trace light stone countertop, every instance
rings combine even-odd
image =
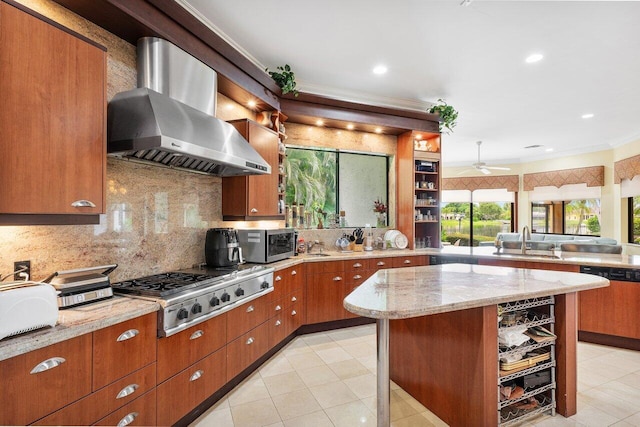
[[[146,300],[115,296],[106,300],[62,310],[59,310],[58,323],[54,328],[48,327],[16,336],[0,339],[0,361],[63,341],[141,316],[158,311],[160,307],[158,303]]]
[[[432,266],[412,267],[379,270],[345,298],[344,307],[350,312],[366,317],[380,319],[402,319],[496,304],[530,298],[569,293],[583,290],[609,286],[609,280],[597,276],[577,273],[462,264],[448,264]]]

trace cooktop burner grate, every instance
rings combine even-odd
[[[204,274],[195,274],[174,272],[170,272],[143,277],[112,284],[113,288],[120,292],[138,295],[157,296],[164,297],[206,284],[209,285],[217,276]]]

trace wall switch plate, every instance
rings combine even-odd
[[[14,271],[16,271],[20,270],[25,267],[26,267],[26,271],[18,273],[14,274],[14,280],[19,281],[19,280],[29,280],[31,277],[31,265],[30,260],[25,260],[27,261],[20,261],[14,262]],[[27,274],[27,278],[25,279],[25,277],[20,275],[20,274],[24,274],[25,273]]]

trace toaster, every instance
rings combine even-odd
[[[0,284],[0,339],[48,326],[55,327],[58,317],[57,291],[51,285],[37,282],[23,281],[4,284]]]

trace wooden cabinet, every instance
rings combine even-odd
[[[4,105],[0,110],[0,180],[3,184],[3,196],[0,200],[0,223],[29,222],[31,217],[16,217],[15,214],[91,214],[93,222],[98,223],[97,214],[105,212],[106,128],[106,49],[30,11],[26,12],[6,3],[0,3],[0,97]]]
[[[428,265],[427,255],[421,255],[415,256],[409,255],[411,256],[406,256],[396,257],[392,258],[392,268],[408,267],[421,266]]]
[[[2,382],[0,389],[0,401],[2,405],[0,412],[0,425],[26,425],[70,403],[91,393],[91,334],[87,334],[21,355],[0,362],[0,375]]]
[[[222,347],[226,344],[227,317],[225,313],[191,327],[172,336],[159,338],[157,342],[157,374],[158,382],[162,382]]]
[[[227,342],[230,342],[246,332],[254,328],[267,320],[272,315],[271,310],[272,294],[270,293],[259,298],[243,304],[226,313],[228,317],[227,323],[226,336]]]
[[[440,216],[439,211],[441,179],[440,174],[440,135],[414,131],[410,131],[398,136],[398,149],[396,166],[398,211],[397,229],[407,236],[409,243],[408,247],[414,249],[426,247],[440,247]]]
[[[215,352],[159,385],[157,389],[157,422],[150,425],[173,425],[185,415],[223,386],[226,381],[226,370],[227,356],[226,347]]]
[[[230,381],[269,350],[269,322],[265,322],[229,343],[226,348],[227,350],[227,379]]]
[[[94,391],[136,370],[156,361],[156,313],[151,313],[144,316],[129,320],[94,332],[93,357],[93,387]]]
[[[106,417],[98,421],[95,425],[114,426],[125,426],[129,425],[134,426],[149,426],[158,425],[156,421],[156,390],[154,388],[125,406],[115,411]]]
[[[279,175],[279,141],[277,133],[253,121],[246,119],[229,121],[249,142],[271,167],[271,174],[234,177],[223,177],[222,202],[222,212],[224,220],[284,219],[284,214],[280,212],[278,191]]]
[[[306,320],[308,324],[318,323],[342,319],[346,317],[346,311],[343,309],[342,302],[345,296],[346,283],[344,261],[311,262],[305,266],[307,275],[307,280],[305,292],[306,310]]]
[[[274,272],[274,285],[273,300],[271,304],[271,317],[269,320],[269,348],[274,347],[305,323],[304,297],[303,299],[304,289],[302,285],[303,273],[303,265],[299,265]]]
[[[638,322],[638,314],[640,310],[640,287],[639,283],[611,280],[608,287],[579,292],[579,330],[581,331],[640,340],[640,322]]]

